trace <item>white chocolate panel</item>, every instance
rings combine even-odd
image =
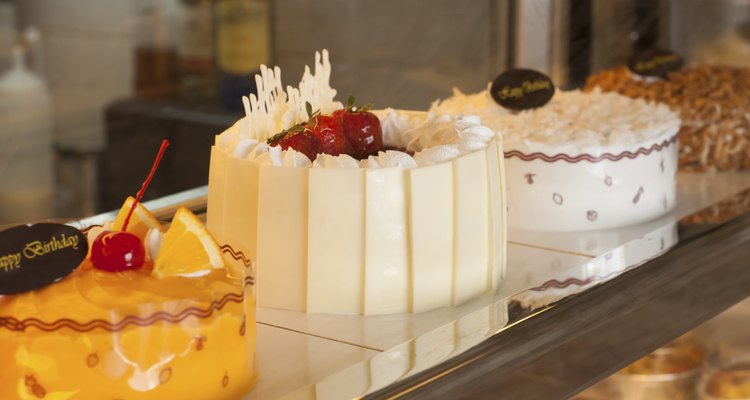
[[[376,314],[402,313],[409,311],[409,283],[410,279],[409,270],[408,247],[409,243],[407,186],[405,182],[405,170],[398,168],[366,170],[365,270],[364,289],[364,313],[369,315]]]
[[[487,170],[487,159],[485,151],[478,151],[460,157],[454,160],[455,209],[454,218],[455,229],[454,238],[454,259],[453,304],[457,305],[484,293],[493,286],[488,282],[489,252],[490,229],[489,216],[489,182]]]
[[[279,308],[305,312],[307,308],[307,259],[305,250],[307,246],[307,224],[308,202],[307,198],[308,174],[306,169],[288,168],[264,165],[260,167],[258,199],[258,230],[263,233],[258,236],[258,282],[264,282],[258,285],[259,299],[259,307]],[[289,249],[301,249],[304,251],[293,251]]]
[[[436,165],[410,170],[411,208],[412,292],[412,312],[421,312],[452,305],[453,281],[453,226],[454,200],[453,169],[450,162]]]
[[[488,274],[492,287],[490,288],[493,293],[496,291],[504,274],[506,247],[506,224],[504,224],[506,211],[504,206],[504,169],[502,153],[502,142],[498,140],[498,146],[489,145],[486,151],[487,155],[487,165],[489,188],[490,224],[491,224],[490,237],[490,262]]]
[[[313,168],[309,170],[308,217],[308,287],[307,292],[308,312],[318,313],[357,314],[363,313],[365,196],[364,170],[356,169],[335,169]],[[289,250],[303,251],[302,249]]]
[[[211,147],[211,153],[209,171],[209,187],[208,191],[209,195],[207,203],[207,227],[214,237],[222,243],[225,243],[223,236],[224,203],[226,196],[224,196],[225,185],[227,181],[225,173],[226,169],[227,155],[215,145]]]
[[[221,243],[226,243],[234,247],[235,251],[241,251],[252,260],[257,260],[258,217],[259,164],[232,157],[227,157],[226,163],[224,192],[223,199],[212,197],[209,191],[209,203],[214,199],[224,204],[223,215],[223,226],[219,239]]]

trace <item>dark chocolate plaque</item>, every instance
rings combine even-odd
[[[677,54],[667,50],[655,48],[639,52],[630,57],[627,62],[628,68],[634,73],[642,76],[653,77],[666,78],[668,73],[680,69],[683,64],[683,59]]]
[[[87,255],[88,245],[86,237],[78,230],[70,226],[50,223],[39,223],[14,227],[0,232],[0,294],[14,294],[42,288],[63,278],[77,268]]]
[[[556,88],[550,78],[538,71],[527,69],[511,69],[500,74],[492,83],[490,90],[491,95],[498,104],[505,108],[513,110],[526,110],[540,107],[546,104],[553,97]]]

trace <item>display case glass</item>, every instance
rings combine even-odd
[[[734,354],[746,354],[747,336],[725,337],[710,319],[750,296],[750,107],[750,2],[738,0],[495,0],[464,2],[437,0],[382,1],[206,0],[0,0],[0,228],[51,220],[85,230],[114,220],[125,198],[138,192],[163,138],[172,143],[142,201],[164,225],[183,206],[205,219],[221,247],[229,239],[211,223],[211,182],[220,133],[232,131],[251,108],[242,96],[262,96],[271,79],[255,79],[266,66],[278,66],[284,85],[294,86],[320,50],[330,56],[330,84],[342,106],[350,95],[375,107],[419,112],[428,120],[448,110],[464,115],[478,114],[505,145],[487,152],[481,162],[502,167],[485,169],[488,223],[482,229],[450,220],[469,239],[489,237],[487,247],[470,247],[468,259],[484,251],[504,263],[504,272],[484,274],[501,284],[469,300],[427,311],[371,315],[337,315],[268,307],[262,301],[256,309],[258,381],[246,399],[445,398],[656,398],[663,378],[688,398],[721,399],[727,382],[743,374]],[[523,111],[502,107],[492,86],[502,72],[530,68],[549,81],[560,111],[549,105]],[[701,342],[702,361],[666,379],[637,369],[672,351],[690,354],[690,340]],[[416,173],[410,173],[399,189],[376,198],[393,205],[400,192],[406,205],[418,200]],[[737,327],[748,322],[743,303],[718,319]],[[452,196],[425,197],[422,205],[476,200],[454,189]],[[404,231],[412,235],[418,217],[412,206],[403,206]],[[662,72],[640,70],[636,62],[659,62],[678,60]],[[533,143],[540,131],[561,150],[548,154]],[[287,199],[284,182],[273,182],[267,198]],[[635,134],[664,128],[644,146]],[[384,210],[378,238],[384,238],[392,220]],[[472,170],[455,161],[455,176],[473,177]],[[590,147],[585,140],[600,133],[607,143]],[[451,179],[435,179],[424,185],[426,193]],[[683,342],[662,347],[706,322]],[[253,269],[289,267],[267,265],[252,256]],[[565,96],[597,97],[595,101],[565,100]],[[578,183],[569,193],[552,185]],[[377,225],[363,201],[364,220]],[[312,177],[299,193],[314,193]],[[439,231],[439,219],[429,218],[428,228]],[[415,151],[406,144],[382,150]],[[475,215],[469,205],[455,216]],[[402,255],[411,262],[414,250],[410,246]],[[363,194],[371,182],[363,172]],[[7,327],[0,308],[0,332]],[[404,284],[415,281],[411,269]]]

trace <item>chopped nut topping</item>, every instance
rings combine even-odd
[[[668,80],[649,81],[633,76],[625,66],[617,68],[606,70],[590,77],[587,81],[585,90],[591,90],[597,86],[606,91],[614,91],[633,98],[641,98],[661,102],[680,114],[682,125],[679,135],[680,149],[679,168],[684,171],[720,171],[750,168],[750,69],[720,66],[696,66],[669,73]]]

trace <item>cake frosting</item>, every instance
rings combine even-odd
[[[478,115],[484,124],[502,135],[508,169],[509,223],[512,227],[531,230],[583,230],[612,228],[644,221],[665,213],[673,207],[675,199],[676,135],[680,125],[679,117],[663,105],[596,90],[587,93],[579,91],[556,91],[552,99],[542,107],[516,112],[502,108],[491,97],[488,90],[466,95],[455,89],[452,97],[433,103],[430,112],[439,115]]]
[[[382,128],[384,150],[359,160],[347,155],[318,154],[313,161],[298,151],[267,145],[265,140],[305,119],[298,104],[310,103],[311,109],[334,111],[342,108],[328,82],[330,68],[326,51],[316,57],[315,73],[306,68],[299,90],[290,87],[282,95],[278,69],[263,69],[255,81],[280,90],[272,93],[259,88],[260,102],[246,101],[248,115],[218,136],[212,149],[209,181],[208,226],[215,236],[258,261],[258,305],[304,312],[366,315],[424,311],[458,304],[497,289],[505,272],[505,220],[502,141],[476,117],[455,117],[389,109],[374,111]],[[257,109],[252,104],[273,104]],[[278,119],[273,124],[262,119]],[[308,93],[326,94],[312,97]]]

